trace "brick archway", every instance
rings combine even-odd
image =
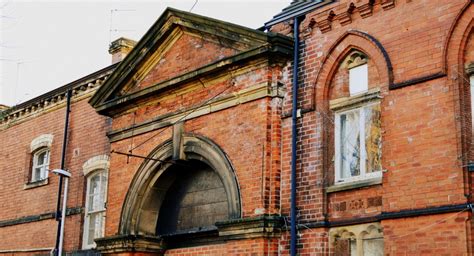
[[[464,51],[467,45],[469,37],[473,33],[474,29],[474,4],[472,4],[472,1],[468,1],[463,8],[459,13],[453,23],[450,29],[445,45],[444,49],[444,53],[443,70],[446,72],[458,72],[459,70],[463,70],[462,64],[464,55]]]
[[[133,180],[128,191],[122,210],[119,232],[120,235],[137,235],[156,236],[156,227],[161,204],[165,198],[163,191],[159,191],[171,186],[161,179],[165,177],[164,173],[175,165],[169,162],[173,153],[173,142],[169,140],[156,148],[148,155],[148,159],[143,162]],[[208,139],[203,137],[189,134],[183,136],[184,151],[186,159],[201,162],[211,168],[220,179],[223,184],[226,194],[229,219],[236,219],[241,217],[241,208],[239,188],[232,166],[225,153],[214,143]],[[166,162],[150,160],[152,159],[158,159]]]
[[[457,142],[457,147],[459,158],[458,165],[467,169],[467,166],[474,160],[474,147],[472,133],[472,123],[473,113],[471,113],[471,97],[469,75],[467,71],[467,64],[474,64],[474,5],[472,1],[468,1],[456,17],[451,26],[444,48],[443,70],[448,76],[447,86],[452,86],[453,92],[454,108],[455,114],[454,121],[456,125],[457,134],[460,134],[460,138]],[[468,195],[472,193],[471,184],[473,179],[467,170],[463,172],[464,178],[464,194]]]
[[[364,32],[356,30],[349,30],[340,37],[329,49],[327,54],[322,62],[322,65],[320,71],[317,76],[313,90],[313,99],[315,102],[322,103],[327,101],[329,94],[331,80],[337,70],[338,66],[348,53],[354,50],[360,51],[368,55],[369,58],[373,59],[379,72],[380,80],[385,82],[387,88],[392,85],[394,80],[392,64],[387,52],[379,41],[372,36]]]

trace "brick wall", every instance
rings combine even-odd
[[[275,255],[278,250],[276,239],[266,239],[261,238],[257,239],[251,239],[244,241],[230,241],[224,244],[210,245],[192,247],[176,249],[167,250],[165,255],[185,256],[183,255],[210,255],[214,256],[223,255]]]
[[[472,249],[466,241],[469,232],[467,228],[470,224],[471,215],[465,211],[461,213],[454,213],[428,216],[424,217],[411,218],[383,221],[384,233],[385,253],[392,255],[406,254],[410,255],[414,254],[421,255],[471,255]]]
[[[446,49],[452,28],[458,23],[472,23],[472,10],[459,19],[461,11],[470,1],[395,1],[394,7],[388,8],[376,0],[369,16],[358,7],[370,1],[340,1],[325,6],[307,15],[301,26],[301,40],[299,78],[300,87],[299,94],[300,107],[303,113],[298,121],[297,174],[298,190],[297,195],[298,223],[308,223],[322,221],[325,214],[330,221],[349,220],[403,210],[466,203],[465,170],[459,160],[463,151],[460,147],[459,121],[467,115],[457,109],[460,102],[457,86],[448,75],[395,90],[390,89],[396,85],[417,78],[445,72]],[[382,185],[325,194],[323,184],[331,184],[333,177],[333,127],[330,121],[333,117],[329,110],[328,100],[348,95],[347,76],[341,64],[351,49],[362,51],[369,56],[369,86],[380,87],[382,115],[382,164],[384,169]],[[291,68],[286,68],[283,77],[287,76],[287,93],[283,104],[281,205],[283,214],[289,215],[290,207],[291,121]],[[416,229],[429,224],[415,219],[391,220],[391,225],[409,226]],[[455,226],[442,223],[437,229],[441,232],[456,228],[462,235],[468,224],[459,222]],[[272,28],[276,32],[291,34],[291,24],[282,23]],[[304,236],[308,231],[301,227],[300,245],[313,240]],[[398,250],[387,242],[386,252],[397,254]],[[465,31],[463,37],[459,36],[452,40],[465,40],[473,35]],[[468,246],[464,245],[458,252],[465,253]],[[467,50],[463,58],[473,59]],[[412,245],[417,243],[414,239],[403,243]],[[446,249],[445,244],[431,243],[441,248]],[[386,62],[386,55],[390,59],[391,66]],[[385,55],[380,49],[380,45],[385,49]],[[442,217],[435,215],[431,221]],[[373,40],[380,42],[378,47]]]
[[[256,216],[255,209],[264,208],[262,194],[262,171],[269,172],[269,170],[261,170],[265,167],[261,157],[270,150],[266,135],[269,101],[263,99],[241,105],[215,113],[190,120],[185,122],[185,131],[206,137],[215,142],[228,156],[234,168],[239,185],[242,203],[243,217]],[[111,167],[109,183],[109,203],[107,211],[107,235],[112,235],[117,233],[122,208],[126,193],[133,177],[143,160],[130,157],[127,164],[127,157],[113,154],[111,158]],[[165,127],[166,131],[159,130],[112,143],[112,150],[126,152],[131,145],[137,145],[158,133],[160,134],[133,151],[133,154],[146,155],[165,141],[171,138],[171,130]]]
[[[0,164],[3,177],[0,181],[1,190],[0,197],[1,206],[0,221],[14,221],[24,217],[56,212],[56,207],[58,184],[58,176],[50,173],[47,185],[24,190],[24,185],[30,180],[31,162],[30,144],[32,140],[42,134],[52,134],[54,138],[51,146],[50,169],[60,168],[60,164],[65,114],[65,107],[44,113],[40,112],[34,117],[0,131],[0,138],[4,146],[0,150]],[[105,134],[109,127],[109,121],[96,113],[88,103],[86,98],[71,104],[70,124],[67,157],[65,166],[72,174],[69,185],[68,202],[68,208],[81,208],[84,206],[85,182],[81,166],[90,158],[97,155],[109,154],[109,145]],[[56,235],[57,225],[53,218],[40,221],[36,221],[0,228],[0,236],[2,240],[0,244],[0,250],[24,249],[54,247]],[[82,249],[82,230],[83,214],[76,214],[67,217],[65,236],[65,249],[69,251]]]
[[[170,79],[182,74],[192,71],[209,63],[211,63],[238,53],[237,49],[233,49],[230,45],[220,44],[217,42],[213,42],[208,39],[200,38],[191,35],[183,34],[173,43],[171,48],[166,51],[160,59],[159,63],[156,64],[139,84],[138,89],[142,89],[163,81]]]

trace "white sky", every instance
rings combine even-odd
[[[54,1],[30,1],[0,0],[0,103],[11,106],[30,99],[75,80],[111,64],[111,58],[108,52],[108,46],[111,40],[124,36],[138,41],[162,13],[167,6],[187,11],[191,9],[196,0],[154,1]],[[289,4],[291,0],[199,0],[191,12],[254,28],[260,27]]]

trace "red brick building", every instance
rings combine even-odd
[[[0,253],[9,255],[26,254],[47,254],[55,246],[57,225],[55,217],[59,178],[47,170],[58,169],[61,165],[62,149],[66,112],[67,90],[72,92],[68,134],[68,146],[66,151],[65,166],[72,174],[69,185],[67,212],[65,227],[65,249],[70,252],[82,249],[82,227],[84,220],[85,192],[88,179],[101,172],[108,170],[108,158],[110,146],[105,135],[110,128],[110,120],[97,114],[87,101],[116,66],[111,66],[97,72],[0,113],[2,120],[0,124],[0,136],[3,146],[0,150],[0,162],[3,178],[0,182],[1,191],[0,196],[1,207],[0,216]]]
[[[44,171],[58,166],[63,133],[64,93],[69,89],[74,90],[66,165],[74,174],[69,195],[65,245],[68,253],[93,248],[104,254],[147,255],[289,255],[291,250],[301,255],[472,255],[472,170],[473,157],[471,143],[474,70],[473,2],[464,0],[436,1],[367,0],[345,1],[294,1],[259,31],[168,8],[122,62],[4,112],[0,136],[5,146],[0,151],[4,177],[1,182],[0,253],[47,253],[56,238],[54,217],[57,177]],[[119,44],[130,47],[134,44],[123,40]],[[122,48],[111,47],[113,51],[123,54]]]

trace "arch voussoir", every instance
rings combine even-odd
[[[173,150],[172,141],[168,140],[153,150],[144,161],[138,170],[129,188],[122,210],[119,231],[119,235],[139,235],[156,236],[156,226],[158,219],[161,204],[165,197],[166,192],[173,182],[173,179],[179,178],[172,175],[163,175],[174,164],[168,161],[172,158]],[[237,181],[233,168],[228,158],[221,148],[210,140],[201,136],[190,134],[184,134],[183,137],[184,152],[187,160],[193,160],[205,163],[218,175],[225,188],[228,205],[229,219],[241,218],[241,208],[239,187]],[[162,182],[164,179],[169,180]]]

